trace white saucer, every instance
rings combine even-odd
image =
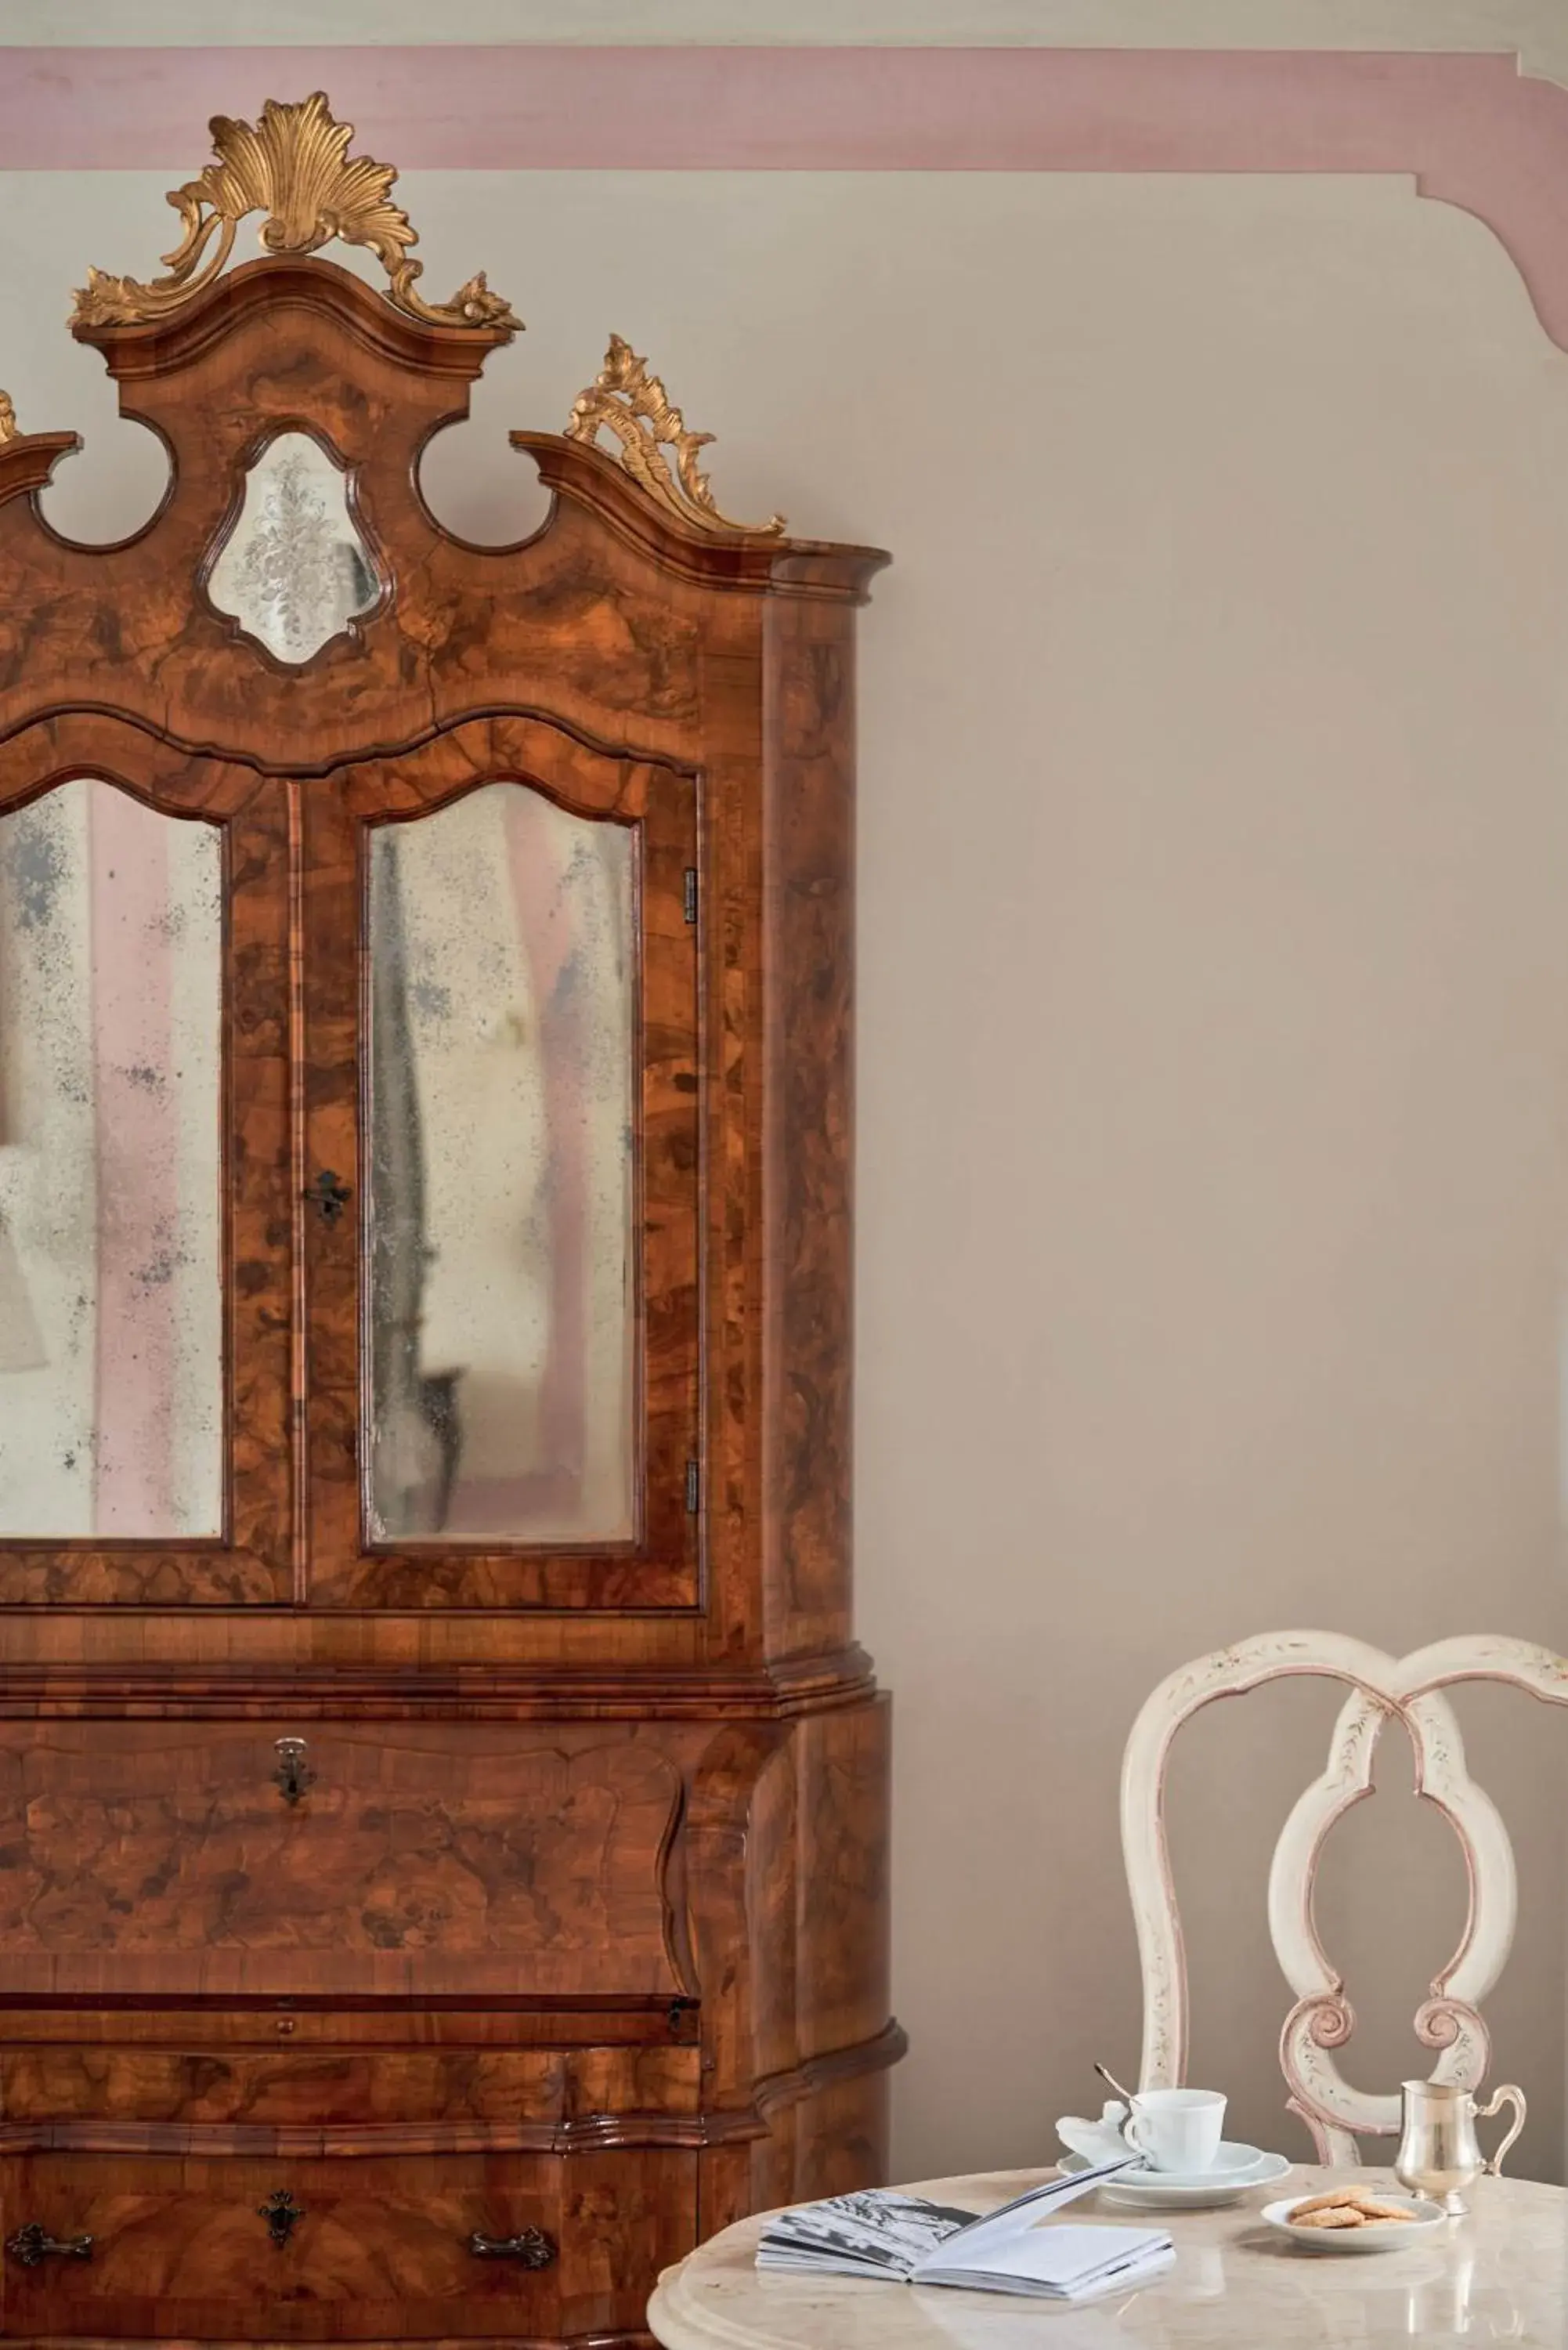
[[[1416,2220],[1341,2230],[1315,2229],[1293,2225],[1286,2215],[1308,2197],[1289,2198],[1266,2205],[1259,2215],[1264,2222],[1306,2250],[1315,2252],[1358,2254],[1394,2251],[1432,2238],[1446,2228],[1449,2218],[1440,2206],[1427,2199],[1378,2187],[1375,2190],[1379,2199],[1407,2206],[1417,2213]]]
[[[1127,2209],[1207,2209],[1231,2204],[1253,2189],[1272,2185],[1293,2168],[1288,2158],[1235,2142],[1222,2142],[1215,2167],[1204,2173],[1160,2173],[1144,2169],[1129,2170],[1107,2181],[1096,2191],[1103,2201]],[[1062,2158],[1058,2168],[1064,2175],[1074,2175],[1092,2167],[1081,2157],[1070,2153]]]

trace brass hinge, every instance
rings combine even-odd
[[[687,1461],[685,1475],[685,1504],[688,1514],[698,1514],[701,1505],[701,1478],[700,1464],[696,1459]]]
[[[698,873],[696,868],[688,868],[684,874],[684,918],[687,924],[694,926],[698,918]]]

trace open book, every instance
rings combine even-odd
[[[1160,2230],[1095,2224],[1042,2226],[1038,2223],[1142,2158],[1130,2154],[1125,2158],[1042,2184],[983,2217],[888,2191],[867,2190],[780,2212],[765,2224],[759,2244],[756,2266],[764,2270],[892,2281],[1075,2300],[1144,2282],[1166,2269],[1175,2258],[1171,2238]]]

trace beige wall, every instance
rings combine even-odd
[[[1459,51],[1517,50],[1534,70],[1561,78],[1568,73],[1568,26],[1557,0],[443,0],[437,26],[428,0],[344,0],[328,15],[310,0],[6,0],[0,15],[0,46],[211,46],[466,43],[794,45],[909,44]]]
[[[507,426],[559,422],[614,326],[653,354],[694,422],[715,430],[721,502],[895,550],[863,627],[859,1538],[861,1629],[897,1699],[897,2001],[915,2043],[898,2082],[898,2166],[906,2175],[1048,2157],[1053,2115],[1093,2097],[1088,2057],[1136,2064],[1138,1992],[1116,1837],[1116,1762],[1136,1704],[1166,1669],[1224,1639],[1300,1621],[1405,1647],[1474,1626],[1565,1642],[1558,1354],[1568,1147],[1568,371],[1490,232],[1394,181],[409,175],[432,283],[485,265],[532,323],[431,469],[438,503],[463,530],[504,536],[532,507]],[[1231,2086],[1247,2132],[1293,2145],[1272,2059],[1282,2002],[1262,1933],[1269,1837],[1317,1757],[1333,1705],[1286,1689],[1204,1720],[1177,1783],[1177,1862],[1190,1893],[1199,2073]],[[143,268],[163,237],[165,174],[4,180],[5,380],[28,424],[88,426],[94,451],[63,469],[50,511],[64,528],[120,530],[152,504],[161,463],[56,322],[85,262]],[[1500,2065],[1534,2101],[1525,2168],[1558,2169],[1563,2062],[1563,1885],[1557,1824],[1568,1721],[1488,1693],[1466,1709],[1478,1770],[1517,1828],[1526,1898],[1518,1957],[1495,2006]],[[1394,1753],[1386,1794],[1343,1830],[1324,1908],[1330,1945],[1372,1969],[1365,2010],[1392,2071],[1408,2062],[1396,2032],[1457,1932],[1455,1870],[1434,1822],[1411,1824]]]

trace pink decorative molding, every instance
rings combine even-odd
[[[1511,55],[1008,49],[517,47],[0,49],[0,169],[197,169],[203,153],[192,128],[216,111],[252,113],[267,94],[291,98],[324,86],[369,151],[409,169],[923,171],[1389,173],[1412,176],[1420,193],[1466,208],[1493,229],[1517,265],[1549,336],[1568,348],[1568,90],[1521,77]]]

